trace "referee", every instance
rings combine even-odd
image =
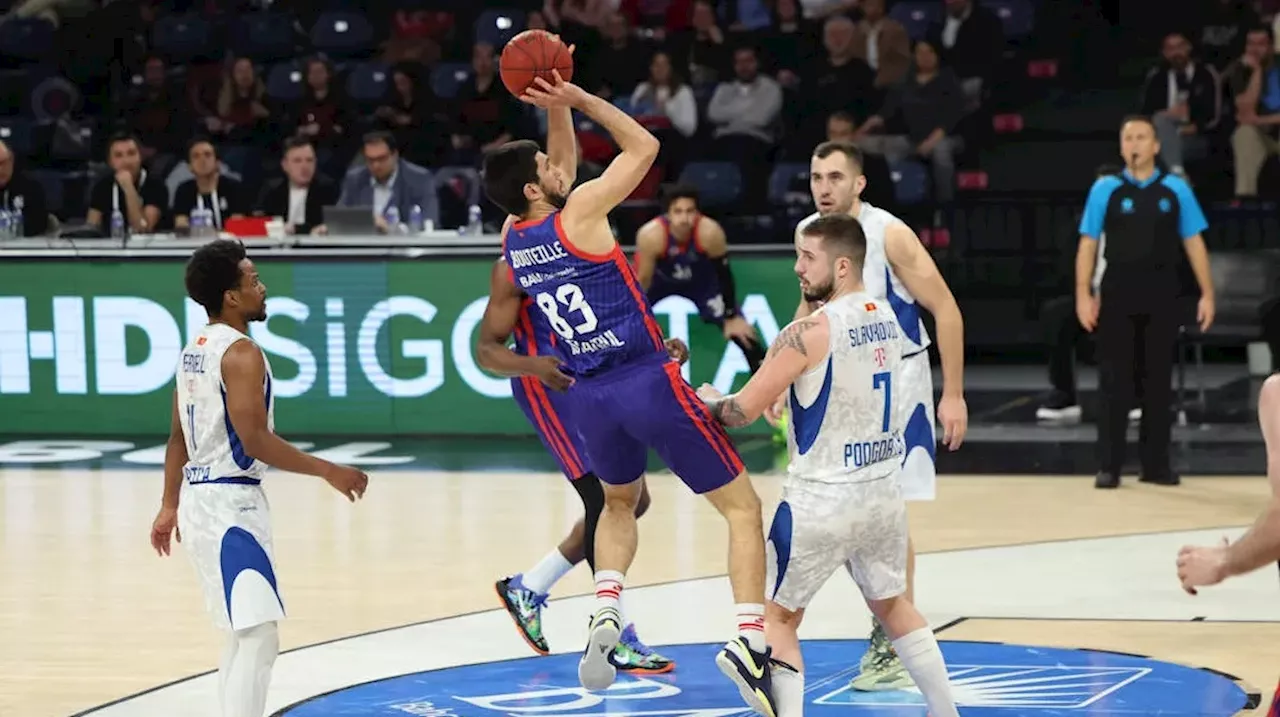
[[[1179,310],[1181,252],[1185,253],[1200,290],[1196,319],[1202,332],[1213,322],[1214,302],[1208,257],[1201,233],[1208,223],[1187,182],[1154,166],[1160,148],[1151,119],[1131,116],[1121,124],[1121,153],[1127,167],[1121,174],[1101,177],[1092,186],[1081,221],[1075,272],[1076,314],[1084,330],[1098,333],[1100,380],[1100,411],[1098,423],[1099,469],[1096,488],[1118,488],[1125,456],[1128,413],[1135,400],[1135,373],[1144,383],[1140,437],[1141,482],[1176,486],[1181,480],[1171,469],[1169,451],[1172,417],[1172,374],[1174,349],[1181,317]],[[1105,272],[1096,295],[1091,293],[1091,281],[1099,257],[1098,240],[1105,233]]]

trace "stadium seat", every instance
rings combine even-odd
[[[471,78],[471,69],[469,64],[463,63],[440,63],[431,71],[431,87],[436,96],[445,100],[454,98],[461,87]]]
[[[929,188],[930,176],[927,167],[920,162],[909,159],[890,163],[891,176],[894,182],[895,196],[898,202],[904,205],[915,205],[925,202],[929,196]]]
[[[291,14],[272,12],[253,12],[240,15],[232,23],[229,43],[232,54],[238,57],[248,57],[256,61],[279,61],[295,57],[294,27],[295,19]]]
[[[799,185],[807,186],[809,171],[809,165],[805,163],[793,162],[783,162],[775,165],[769,178],[767,196],[770,203],[777,205],[785,205],[793,203],[795,199],[801,198],[805,204],[811,200],[806,190],[798,192],[793,189]]]
[[[47,59],[54,51],[54,26],[46,20],[34,18],[9,18],[0,23],[0,57],[10,58],[28,62],[37,62]]]
[[[1006,38],[1010,40],[1018,40],[1029,36],[1033,32],[1035,24],[1035,8],[1029,0],[981,0],[981,4],[995,13],[1002,21]]]
[[[928,31],[931,25],[943,23],[943,4],[934,0],[908,0],[892,5],[889,15],[903,25],[913,41],[923,39]]]
[[[322,14],[311,31],[311,41],[315,50],[336,58],[366,56],[373,48],[374,44],[373,29],[369,22],[361,13],[347,11],[331,11]]]
[[[378,105],[387,95],[391,81],[390,71],[385,64],[375,62],[359,63],[352,67],[347,76],[346,88],[347,96],[355,102],[368,105]]]
[[[292,102],[300,100],[304,94],[304,84],[303,69],[297,61],[278,63],[270,68],[266,80],[266,94],[270,99],[281,102]]]
[[[740,198],[742,191],[743,178],[737,165],[727,162],[689,162],[680,174],[680,183],[694,185],[698,190],[700,195],[699,202],[708,206],[722,206],[732,204]]]
[[[524,29],[526,20],[524,12],[518,9],[498,8],[484,10],[480,15],[475,25],[475,42],[491,44],[495,49],[499,50],[513,37]]]
[[[202,18],[195,14],[166,15],[158,19],[152,29],[151,37],[153,50],[164,57],[171,64],[183,63],[204,55],[210,48],[211,41],[209,24]]]

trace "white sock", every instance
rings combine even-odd
[[[226,676],[223,698],[223,717],[260,717],[264,715],[268,688],[273,665],[279,651],[278,629],[274,621],[236,632],[237,646]]]
[[[546,555],[538,564],[521,576],[521,583],[527,588],[540,595],[545,595],[549,593],[552,586],[572,569],[573,565],[556,549]]]
[[[620,605],[620,598],[623,587],[623,574],[617,571],[609,570],[598,570],[595,574],[596,611],[607,607],[617,610]]]
[[[619,600],[618,609],[622,619],[623,630],[625,630],[634,624],[627,606],[627,600],[625,597],[625,592],[619,594]]]
[[[764,604],[737,604],[738,634],[747,640],[748,645],[754,652],[763,653],[766,648],[766,642],[764,634]]]
[[[892,641],[892,646],[926,701],[930,717],[959,717],[952,693],[946,666],[943,657],[932,630],[926,626]]]
[[[778,717],[802,717],[804,705],[804,674],[774,663],[772,667],[772,680],[774,699]]]

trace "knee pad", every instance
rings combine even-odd
[[[599,479],[593,474],[589,473],[571,482],[582,501],[586,520],[590,522],[599,517],[603,510],[605,502],[603,489]]]

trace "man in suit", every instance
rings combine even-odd
[[[314,147],[310,139],[302,136],[294,136],[285,141],[281,166],[286,177],[271,181],[264,188],[257,203],[259,216],[284,217],[287,232],[298,235],[327,233],[323,223],[323,207],[334,205],[338,199],[337,185],[322,174],[317,174],[317,159]]]
[[[438,226],[440,221],[435,181],[431,171],[400,158],[395,138],[388,132],[372,132],[364,136],[362,152],[367,166],[349,171],[346,176],[338,204],[345,207],[372,207],[375,224],[380,232],[388,232],[387,209],[392,206],[397,208],[401,222],[407,221],[414,205],[421,207],[423,219]]]

